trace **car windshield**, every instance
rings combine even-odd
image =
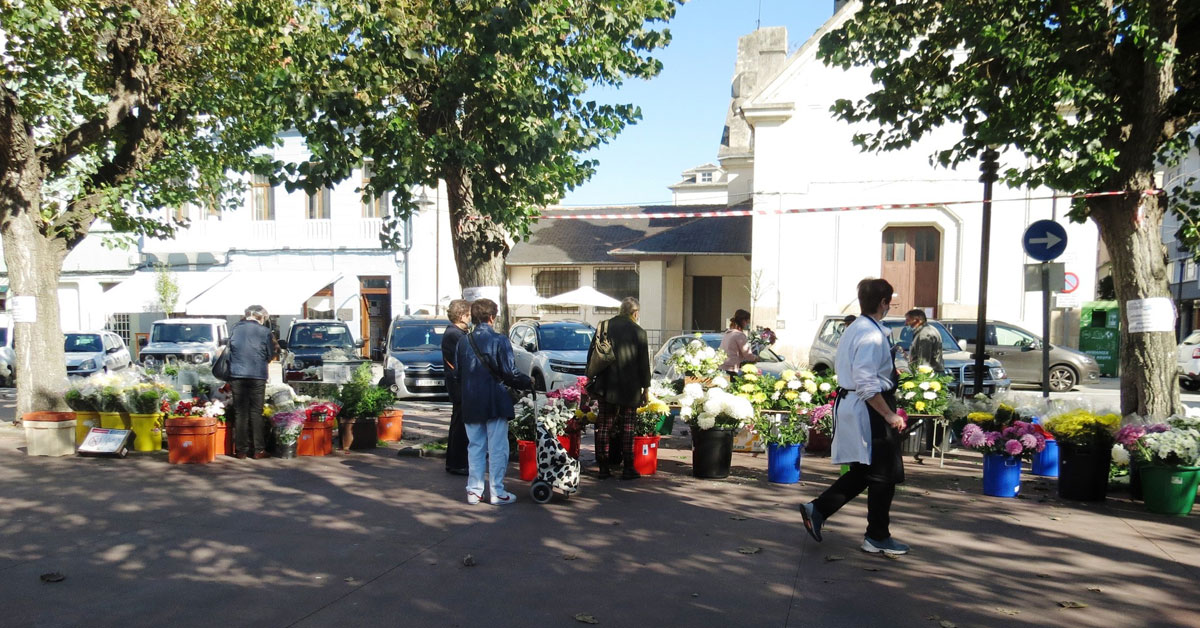
[[[392,328],[390,351],[423,351],[440,349],[442,337],[446,329],[446,324],[431,325],[400,325]]]
[[[588,351],[594,332],[592,328],[584,326],[540,326],[538,330],[539,349],[543,351]]]
[[[343,324],[301,324],[293,327],[290,333],[289,346],[294,347],[353,347],[353,339],[347,326]]]
[[[99,335],[93,334],[67,334],[65,338],[64,348],[65,352],[84,352],[91,353],[103,351],[103,344]]]
[[[207,324],[202,325],[180,324],[155,324],[151,333],[151,342],[182,343],[190,342],[195,343],[205,343],[213,341],[212,326]]]
[[[883,322],[891,329],[893,342],[906,351],[910,349],[913,337],[913,330],[905,325],[903,320],[888,320]],[[942,352],[957,352],[962,350],[953,336],[939,323],[929,320],[928,324],[938,331],[942,339]]]

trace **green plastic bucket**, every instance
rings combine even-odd
[[[1156,465],[1147,465],[1140,468],[1143,499],[1148,510],[1154,513],[1172,515],[1186,515],[1190,513],[1196,498],[1198,482],[1200,482],[1200,467],[1171,467]]]

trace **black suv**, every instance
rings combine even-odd
[[[280,347],[286,351],[282,358],[283,375],[284,381],[307,380],[320,380],[319,371],[324,362],[323,356],[331,350],[337,349],[343,351],[350,359],[358,356],[357,350],[363,346],[362,341],[355,341],[348,327],[343,321],[323,320],[298,320],[292,323],[286,340],[280,342]],[[318,368],[316,372],[305,369]]]
[[[445,319],[403,316],[394,319],[389,330],[384,374],[379,385],[390,387],[398,398],[428,397],[442,397],[446,395],[441,345],[442,337],[450,323]]]

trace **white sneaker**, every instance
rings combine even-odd
[[[467,503],[471,505],[477,505],[481,500],[481,496],[478,494],[471,491],[467,491]]]
[[[495,505],[506,505],[515,503],[517,497],[513,494],[506,491],[499,495],[493,495],[490,500],[490,504]]]

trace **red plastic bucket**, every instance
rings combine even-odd
[[[537,476],[537,466],[536,443],[532,441],[518,440],[519,472],[519,476],[522,481],[533,481]]]
[[[569,435],[562,435],[557,437],[560,443],[572,458],[578,459],[579,455],[581,432],[576,432]]]
[[[634,455],[633,460],[634,470],[641,475],[651,475],[655,473],[657,468],[657,462],[658,448],[661,436],[656,435],[654,436],[634,436]]]

